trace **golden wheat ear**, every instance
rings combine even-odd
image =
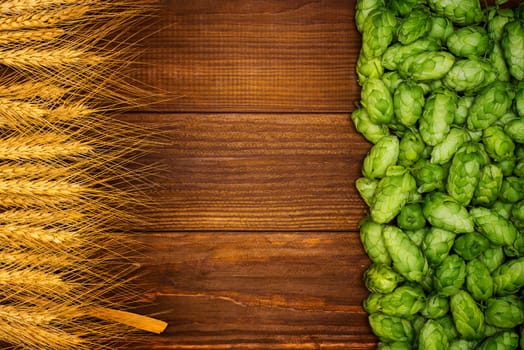
[[[145,224],[137,209],[153,203],[145,194],[150,183],[149,177],[157,169],[152,165],[142,165],[140,160],[157,141],[149,137],[153,132],[119,120],[117,114],[138,107],[160,94],[144,89],[125,73],[140,55],[141,28],[154,18],[159,6],[156,0],[5,0],[0,2],[0,153],[0,344],[3,348],[88,350],[95,349],[112,349],[139,341],[145,332],[162,333],[167,326],[166,322],[130,312],[130,307],[143,300],[141,287],[136,284],[142,245],[134,241],[130,232],[136,224]]]

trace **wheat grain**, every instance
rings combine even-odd
[[[0,269],[0,292],[5,294],[8,290],[20,292],[39,293],[47,293],[57,295],[66,294],[75,287],[72,282],[64,282],[57,274],[51,273],[47,273],[32,269],[15,269],[11,270],[5,269]]]

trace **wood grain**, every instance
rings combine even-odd
[[[361,283],[361,272],[370,262],[361,253],[358,235],[343,233],[310,233],[306,235],[295,233],[209,233],[185,233],[145,234],[138,237],[150,248],[149,261],[142,270],[151,291],[147,296],[154,307],[142,311],[158,312],[170,324],[164,336],[152,338],[151,349],[370,349],[374,339],[370,336],[365,314],[360,304],[366,292]]]
[[[366,210],[352,183],[360,174],[360,164],[370,145],[356,133],[348,117],[360,95],[354,72],[360,39],[353,22],[355,1],[333,0],[174,0],[166,2],[160,24],[149,29],[151,34],[143,43],[145,49],[144,62],[137,67],[134,77],[166,92],[167,99],[159,104],[125,116],[126,121],[162,130],[167,140],[146,161],[163,165],[166,171],[148,193],[160,203],[146,211],[151,223],[136,237],[148,246],[138,284],[149,288],[138,311],[170,322],[167,331],[159,336],[148,336],[132,349],[211,349],[344,349],[371,350],[376,344],[361,304],[366,292],[362,282],[362,273],[369,262],[361,247],[356,229]]]
[[[134,76],[138,79],[175,97],[156,106],[156,110],[191,112],[343,112],[350,110],[359,93],[355,75],[356,56],[360,46],[360,37],[354,28],[354,1],[334,0],[273,0],[259,1],[229,0],[225,1],[194,0],[190,1],[168,1],[159,24],[154,25],[154,30],[143,44],[145,48],[144,63]]]
[[[239,230],[258,231],[301,231],[320,230],[329,231],[356,230],[360,218],[364,215],[365,207],[354,187],[354,179],[360,176],[360,165],[370,145],[355,132],[347,114],[341,114],[253,114],[162,114],[158,115],[136,114],[128,117],[127,121],[159,129],[167,136],[168,141],[151,156],[150,160],[164,165],[166,172],[161,185],[151,196],[158,199],[159,205],[147,212],[155,226],[147,229],[170,231],[193,231],[206,230],[229,231]]]

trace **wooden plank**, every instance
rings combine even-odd
[[[355,230],[360,219],[364,214],[365,207],[354,187],[354,179],[360,176],[360,165],[370,145],[360,135],[356,134],[347,115],[285,114],[281,115],[265,114],[162,114],[154,115],[137,114],[127,116],[127,121],[159,129],[167,135],[168,142],[150,156],[148,160],[162,164],[166,167],[165,177],[160,179],[161,185],[151,190],[151,194],[160,204],[147,212],[155,226],[147,229],[174,231],[196,231],[207,230],[230,231],[266,231]]]
[[[144,64],[138,67],[135,78],[176,96],[154,107],[161,111],[206,112],[342,112],[350,110],[354,101],[358,99],[359,91],[355,76],[356,57],[360,46],[360,37],[354,27],[354,1],[336,0],[249,1],[239,0],[211,1],[207,0],[167,1],[159,24],[155,24],[150,30],[154,32],[143,43],[145,53],[143,58]]]
[[[149,349],[372,349],[375,340],[371,333],[361,303],[367,294],[362,282],[362,274],[369,261],[363,253],[357,233],[310,233],[304,234],[286,233],[209,233],[152,233],[136,236],[149,247],[145,254],[142,283],[152,291],[145,296],[144,302],[153,305],[138,311],[151,314],[170,323],[164,335],[147,337]]]

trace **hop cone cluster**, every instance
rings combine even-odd
[[[357,65],[361,99],[352,117],[356,129],[371,145],[362,165],[362,176],[356,182],[356,187],[370,210],[361,223],[360,234],[362,245],[372,263],[364,275],[364,282],[370,293],[363,303],[372,331],[378,337],[378,349],[516,349],[524,346],[524,205],[524,7],[482,7],[479,0],[444,0],[380,1],[358,0],[356,8],[357,28],[363,36],[359,62],[374,62],[373,70]]]

